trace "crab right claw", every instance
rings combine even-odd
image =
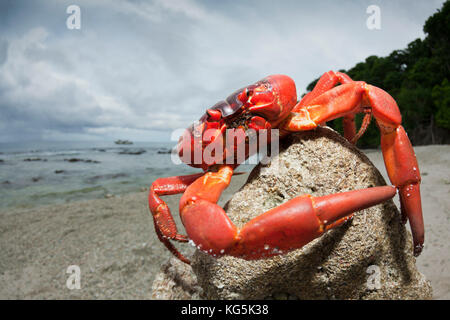
[[[284,129],[291,132],[310,130],[321,124],[339,117],[344,117],[344,129],[345,137],[354,144],[367,128],[373,115],[381,132],[381,147],[387,172],[391,182],[398,188],[400,198],[403,223],[409,220],[413,237],[414,255],[418,256],[422,251],[424,240],[424,228],[420,192],[420,184],[421,180],[418,163],[411,143],[401,123],[402,118],[396,102],[388,93],[381,89],[361,81],[354,81],[349,77],[342,73],[330,71],[324,74],[314,89],[295,106],[291,115],[284,124]],[[354,125],[354,117],[355,113],[365,113],[361,128],[357,134]],[[342,83],[341,85],[334,87],[337,83]]]

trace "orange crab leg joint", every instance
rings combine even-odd
[[[399,188],[402,215],[404,223],[409,220],[412,232],[416,256],[421,253],[424,241],[424,227],[420,191],[420,184],[421,178],[417,161],[413,149],[404,129],[400,124],[396,129],[389,133],[382,133],[381,138],[381,145],[383,152],[384,160],[389,177],[392,183]]]
[[[162,195],[168,195],[177,194],[185,191],[187,187],[197,179],[203,175],[202,173],[198,174],[157,179],[150,188],[148,199],[150,211],[152,212],[153,219],[156,232],[159,239],[167,248],[170,251],[182,261],[189,264],[189,260],[179,253],[175,247],[170,243],[169,239],[187,243],[188,239],[185,235],[178,234],[177,227],[169,208],[166,204],[160,197]]]

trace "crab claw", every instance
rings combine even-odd
[[[263,118],[258,116],[255,116],[251,118],[249,122],[248,127],[255,130],[266,129],[270,129],[271,127],[270,123],[268,122]]]
[[[177,151],[180,158],[183,162],[191,166],[196,167],[201,167],[202,162],[195,158],[195,154],[202,154],[202,141],[200,138],[203,132],[204,123],[197,125],[193,124],[190,128],[186,129],[183,134],[179,139],[177,146]]]
[[[240,228],[233,224],[222,208],[216,204],[222,192],[229,184],[233,172],[231,168],[223,167],[217,172],[211,172],[193,182],[186,190],[180,201],[180,211],[183,224],[189,237],[197,247],[214,256],[230,255],[250,260],[272,256],[300,248],[333,227],[337,227],[352,217],[353,212],[367,208],[392,198],[396,193],[396,188],[391,186],[382,186],[351,191],[319,197],[304,195],[297,197],[252,219]],[[277,248],[269,253],[268,248]]]
[[[251,112],[262,116],[268,120],[273,122],[275,120],[284,119],[290,112],[297,102],[297,97],[295,83],[290,77],[283,75],[273,75],[265,78],[256,84],[254,88],[250,87],[248,91],[248,97],[249,109]]]

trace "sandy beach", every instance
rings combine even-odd
[[[147,192],[140,192],[104,199],[74,202],[60,205],[42,206],[29,209],[1,209],[0,214],[0,299],[150,299],[153,280],[160,267],[171,255],[159,241],[154,233],[152,220],[147,207]],[[436,145],[415,148],[422,175],[422,194],[426,233],[426,243],[423,253],[417,260],[417,267],[433,285],[434,299],[450,299],[450,145]],[[66,282],[70,275],[66,270],[73,265],[79,266],[81,273],[81,289],[71,289],[67,287]],[[232,184],[220,201],[221,206],[246,180],[248,175],[241,175],[233,178]],[[366,153],[388,182],[381,153],[377,150],[370,150]],[[178,220],[177,211],[179,196],[171,196],[165,198]],[[190,253],[191,245],[176,245],[183,253]],[[398,198],[394,201],[398,206]]]

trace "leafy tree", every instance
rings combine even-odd
[[[433,101],[437,108],[436,117],[436,124],[441,127],[446,129],[450,129],[450,82],[445,78],[440,86],[436,85],[432,91],[432,97]]]
[[[417,39],[408,44],[404,50],[395,50],[385,57],[370,56],[347,71],[342,70],[355,80],[361,80],[381,88],[390,93],[397,102],[402,114],[402,124],[408,132],[412,143],[416,145],[434,143],[450,143],[450,85],[448,79],[450,79],[450,0],[444,3],[442,8],[428,18],[424,25],[425,39]],[[379,132],[373,120],[365,134],[358,142],[359,147],[377,147],[379,143]],[[327,124],[342,132],[342,119],[337,119]],[[307,90],[311,91],[318,80],[317,78],[307,86]],[[356,115],[357,126],[361,124],[362,115]]]

